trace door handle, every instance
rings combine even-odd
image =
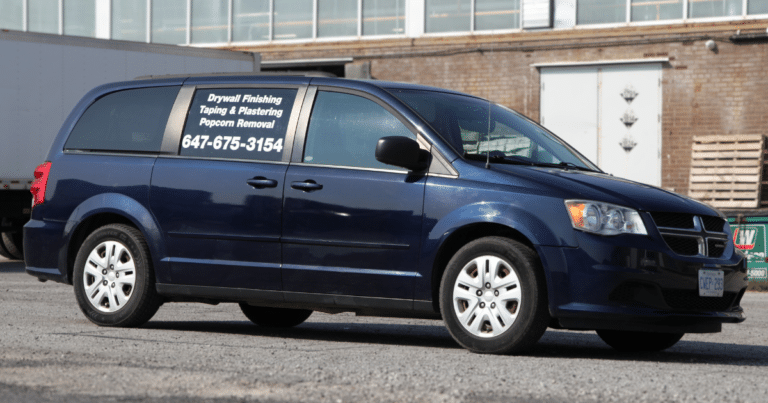
[[[296,181],[291,183],[291,187],[294,189],[300,190],[308,192],[319,190],[323,188],[323,185],[319,184],[312,180],[305,180],[307,181],[300,182]]]
[[[258,189],[269,188],[274,188],[277,186],[278,182],[275,180],[259,176],[248,180],[247,179],[246,183],[251,186]]]

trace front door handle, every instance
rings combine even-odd
[[[258,189],[269,188],[274,188],[277,186],[278,182],[275,180],[259,176],[248,180],[247,179],[246,183],[251,186]]]
[[[291,183],[291,187],[294,189],[301,190],[306,192],[310,192],[323,189],[323,185],[319,184],[312,180],[305,180],[307,181],[300,182],[296,181]]]

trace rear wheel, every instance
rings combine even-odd
[[[148,247],[140,231],[135,228],[122,224],[112,224],[97,229],[87,237],[81,246],[74,265],[74,286],[76,298],[82,311],[88,319],[100,326],[110,326],[129,327],[138,326],[146,322],[155,314],[162,302],[161,297],[156,294],[153,268]]]
[[[246,303],[240,303],[239,306],[247,318],[255,324],[264,327],[288,328],[296,326],[307,320],[313,311],[311,310],[267,307],[253,306]]]
[[[545,331],[549,320],[545,283],[540,265],[534,251],[519,242],[501,237],[486,237],[472,242],[461,248],[450,261],[443,276],[440,289],[440,309],[449,332],[460,345],[474,352],[500,354],[521,352],[535,344]]]
[[[616,350],[624,352],[655,352],[664,350],[671,347],[675,344],[683,337],[684,333],[660,333],[629,331],[605,330],[597,330],[598,336],[607,344]]]
[[[0,240],[0,256],[10,260],[15,260],[15,259],[10,253],[5,246],[3,241],[1,237]]]
[[[20,260],[23,259],[23,232],[20,230],[10,232],[2,232],[1,240],[5,249],[12,259],[16,259]]]

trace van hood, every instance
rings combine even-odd
[[[607,202],[649,212],[673,212],[715,216],[722,215],[718,211],[707,205],[684,196],[656,187],[612,176],[604,173],[543,167],[493,164],[493,168],[511,174],[516,177],[525,177],[534,182],[539,186],[544,185],[569,199],[580,199]]]

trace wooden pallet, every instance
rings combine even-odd
[[[694,136],[689,186],[689,196],[707,203],[717,208],[760,208],[760,194],[766,141],[764,135],[724,135],[722,136]]]

